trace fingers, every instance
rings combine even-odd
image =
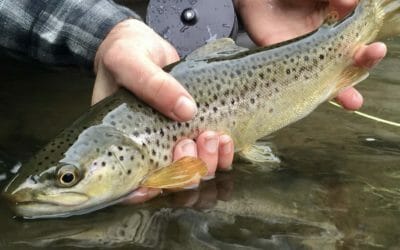
[[[220,143],[219,148],[218,159],[219,157],[218,165],[218,169],[226,171],[231,169],[234,155],[234,147],[232,139],[229,136],[225,135],[221,135],[219,139]]]
[[[356,66],[368,68],[371,68],[380,62],[385,56],[387,52],[387,48],[385,44],[380,42],[377,42],[370,45],[366,45],[359,48],[354,57],[354,61]]]
[[[185,156],[191,156],[198,157],[206,163],[208,167],[208,178],[212,178],[215,174],[217,167],[221,170],[230,170],[233,161],[234,151],[234,147],[232,139],[226,135],[220,135],[214,132],[206,131],[197,138],[196,143],[193,140],[187,139],[182,140],[177,143],[174,149],[174,160],[180,159]]]
[[[124,87],[132,92],[142,100],[172,119],[179,121],[186,121],[192,119],[197,112],[197,108],[194,101],[190,95],[180,83],[169,74],[163,71],[162,67],[177,61],[179,57],[175,49],[168,43],[142,22],[135,20],[128,20],[116,25],[99,47],[95,61],[95,69],[97,69],[97,76],[93,96],[93,103],[94,103],[115,92],[118,86]]]
[[[360,108],[363,104],[363,98],[361,94],[355,89],[354,88],[350,88],[348,89],[347,89],[338,94],[338,96],[336,98],[337,102],[341,104],[343,108],[347,109],[348,110],[356,110]]]
[[[207,131],[203,133],[197,138],[198,153],[198,157],[204,161],[207,165],[209,170],[208,173],[207,177],[210,178],[214,177],[216,169],[218,162],[219,137],[219,136],[216,132]]]
[[[193,100],[187,91],[170,75],[162,70],[161,68],[148,58],[135,52],[134,48],[130,48],[130,45],[122,43],[116,47],[110,49],[108,53],[104,55],[104,63],[107,68],[111,70],[113,75],[116,77],[116,81],[134,93],[141,99],[162,113],[175,120],[182,121],[186,121],[192,119],[197,112],[197,108]],[[117,56],[115,56],[122,52],[125,54]]]
[[[387,52],[386,44],[378,42],[370,45],[366,45],[361,47],[356,53],[354,57],[354,64],[359,67],[362,67],[370,69],[381,61],[385,56]],[[351,110],[356,110],[362,107],[363,101],[363,97],[358,91],[353,88],[349,88],[340,93],[335,99],[346,109]]]

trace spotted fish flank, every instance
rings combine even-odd
[[[163,116],[124,90],[106,99],[91,109],[26,164],[6,188],[4,194],[12,201],[16,214],[29,218],[64,216],[86,213],[115,203],[139,187],[149,184],[153,187],[185,187],[193,179],[204,173],[204,164],[197,159],[185,159],[171,165],[173,145],[182,138],[194,138],[207,129],[220,131],[231,135],[238,150],[245,154],[256,140],[300,119],[310,113],[320,104],[335,95],[342,89],[355,84],[367,77],[368,71],[352,66],[352,57],[359,46],[387,36],[400,34],[400,0],[363,0],[354,13],[339,23],[333,23],[331,19],[317,31],[306,36],[271,47],[249,50],[237,46],[231,39],[222,39],[211,43],[199,49],[182,61],[164,68],[186,87],[196,101],[199,112],[191,122],[174,122]],[[179,175],[179,183],[173,183]],[[185,170],[185,164],[191,164]]]

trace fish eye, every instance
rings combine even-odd
[[[79,180],[79,171],[77,167],[70,165],[64,165],[59,168],[57,172],[57,181],[59,186],[62,187],[70,187],[76,184]]]

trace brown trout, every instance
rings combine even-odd
[[[125,91],[121,91],[97,104],[22,167],[20,171],[5,189],[4,194],[11,202],[17,215],[28,218],[67,216],[86,213],[115,203],[136,189],[142,186],[165,188],[183,188],[206,173],[205,167],[200,160],[187,158],[172,164],[172,148],[180,138],[194,138],[207,129],[220,131],[232,136],[237,150],[253,159],[262,157],[251,146],[256,140],[296,121],[309,114],[320,104],[336,95],[341,90],[359,82],[368,76],[366,69],[353,66],[353,55],[360,46],[386,37],[400,34],[400,0],[362,0],[354,12],[343,20],[334,22],[330,19],[315,32],[299,38],[270,47],[249,50],[238,46],[230,39],[217,40],[200,48],[183,60],[166,68],[192,95],[196,101],[199,112],[191,122],[184,123],[171,121]]]

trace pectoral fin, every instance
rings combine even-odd
[[[255,163],[280,163],[280,159],[276,156],[274,154],[267,142],[257,142],[256,144],[248,145],[245,147],[240,151],[239,152],[239,156],[244,159],[250,162]]]
[[[201,160],[197,158],[191,157],[185,157],[162,169],[153,173],[143,182],[141,186],[150,188],[171,189],[179,189],[193,186],[193,184],[199,182],[201,178],[207,174],[208,170],[206,164]]]
[[[360,67],[350,66],[344,70],[340,75],[338,80],[336,81],[336,85],[332,95],[331,98],[335,97],[338,93],[344,89],[355,85],[368,78],[369,74],[368,70]]]

